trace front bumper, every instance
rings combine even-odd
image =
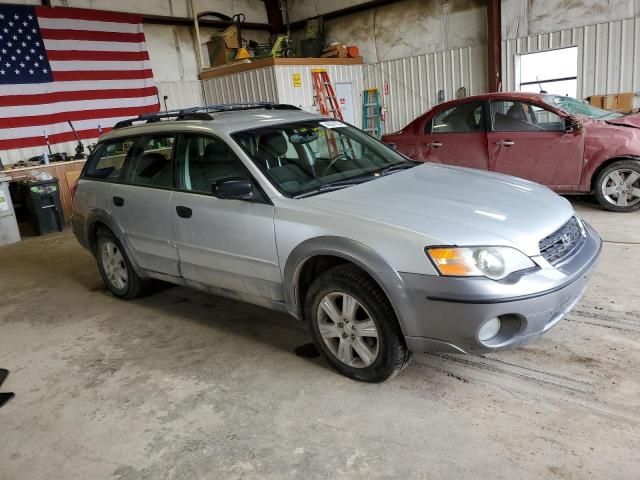
[[[569,260],[557,268],[542,264],[540,268],[523,275],[516,281],[509,283],[495,281],[484,278],[456,278],[402,273],[401,277],[408,293],[402,307],[398,308],[408,348],[415,352],[433,351],[457,353],[478,353],[516,347],[530,342],[557,324],[575,305],[582,297],[587,289],[589,278],[595,269],[602,245],[600,238],[592,228],[585,224],[587,236],[584,246]],[[488,321],[496,317],[501,320],[502,328],[496,336],[490,340],[480,341],[479,334],[480,328]]]

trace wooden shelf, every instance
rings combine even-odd
[[[205,69],[200,73],[199,78],[203,80],[214,78],[247,71],[275,66],[320,66],[343,65],[363,65],[362,58],[281,58],[267,57],[269,58],[249,59],[215,67]]]

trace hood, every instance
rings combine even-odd
[[[631,114],[616,118],[612,119],[606,120],[607,123],[615,125],[619,125],[631,127],[640,128],[640,112],[635,114]]]
[[[303,199],[307,205],[383,224],[423,235],[431,245],[500,245],[511,246],[530,256],[539,255],[538,242],[564,224],[575,213],[569,202],[545,187],[523,179],[471,169],[427,163],[416,167],[361,184]]]

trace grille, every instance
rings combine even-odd
[[[585,241],[585,236],[583,228],[579,220],[574,216],[559,229],[539,242],[539,246],[541,254],[550,264],[555,265],[561,263],[575,253],[582,245]]]

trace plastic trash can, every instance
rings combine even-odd
[[[60,198],[59,186],[57,177],[50,180],[36,181],[27,181],[22,184],[23,192],[33,227],[37,235],[44,235],[56,231],[63,231],[64,223],[63,211]]]

